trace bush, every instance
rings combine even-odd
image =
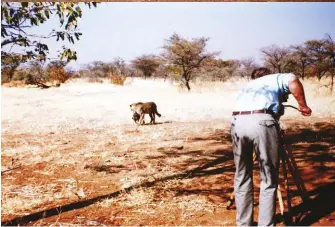
[[[65,71],[64,68],[56,67],[53,66],[48,69],[48,78],[49,80],[58,81],[61,83],[63,83],[67,81],[67,80],[71,78],[71,74]]]
[[[6,70],[2,70],[1,73],[1,84],[8,83],[11,79],[10,73]]]
[[[93,77],[89,77],[88,80],[89,83],[103,83],[104,82],[101,78]]]
[[[118,75],[110,75],[109,78],[111,83],[115,85],[118,85],[123,86],[126,80],[126,77]]]
[[[17,81],[21,81],[26,80],[26,79],[29,75],[29,73],[25,70],[16,70],[13,75],[13,76],[12,80]]]

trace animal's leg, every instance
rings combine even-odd
[[[154,120],[153,115],[153,113],[149,113],[150,118],[151,120],[150,119],[150,124],[152,124]]]
[[[153,112],[152,114],[153,118],[152,116],[153,120],[153,124],[155,124],[155,113]]]
[[[144,118],[145,114],[143,113],[141,113],[140,120],[140,124],[143,125],[144,123]]]

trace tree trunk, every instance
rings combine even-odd
[[[190,78],[190,76],[186,73],[188,72],[184,72],[182,76],[182,78],[186,81],[184,83],[188,90],[189,92],[191,89],[189,84]]]
[[[330,90],[331,88],[331,94],[333,92],[334,82],[334,77],[335,75],[333,74],[331,74],[331,85]]]
[[[188,79],[185,83],[186,86],[189,92],[191,90]]]

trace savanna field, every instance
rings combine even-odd
[[[41,89],[25,87],[2,87],[1,114],[1,225],[26,225],[30,226],[81,225],[91,226],[114,225],[151,225],[218,226],[235,225],[235,206],[228,210],[226,205],[233,188],[234,167],[230,136],[230,118],[237,90],[246,81],[210,82],[194,82],[190,92],[167,80],[147,80],[134,78],[128,79],[122,87],[107,83],[89,83],[83,79],[71,80],[57,88]],[[297,225],[335,225],[335,95],[322,86],[323,81],[304,80],[307,101],[313,112],[311,117],[303,117],[295,109],[288,109],[280,124],[286,133],[286,141],[291,148],[310,197],[310,205],[305,208],[291,178],[292,213]],[[155,101],[162,118],[155,117],[157,124],[138,126],[133,122],[129,104],[141,101]],[[259,167],[255,162],[254,178],[256,202],[259,189]],[[278,204],[276,217],[279,226],[285,224],[280,214]],[[288,104],[297,106],[294,98],[290,97]],[[255,203],[255,215],[259,208]],[[144,121],[149,122],[147,114]]]

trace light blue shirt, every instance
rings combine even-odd
[[[297,78],[293,73],[281,73],[277,74],[271,74],[251,81],[242,88],[238,93],[237,100],[233,111],[245,111],[260,110],[264,109],[273,111],[275,113],[279,113],[281,106],[283,101],[286,101],[286,97],[290,94],[289,87],[289,82]]]

